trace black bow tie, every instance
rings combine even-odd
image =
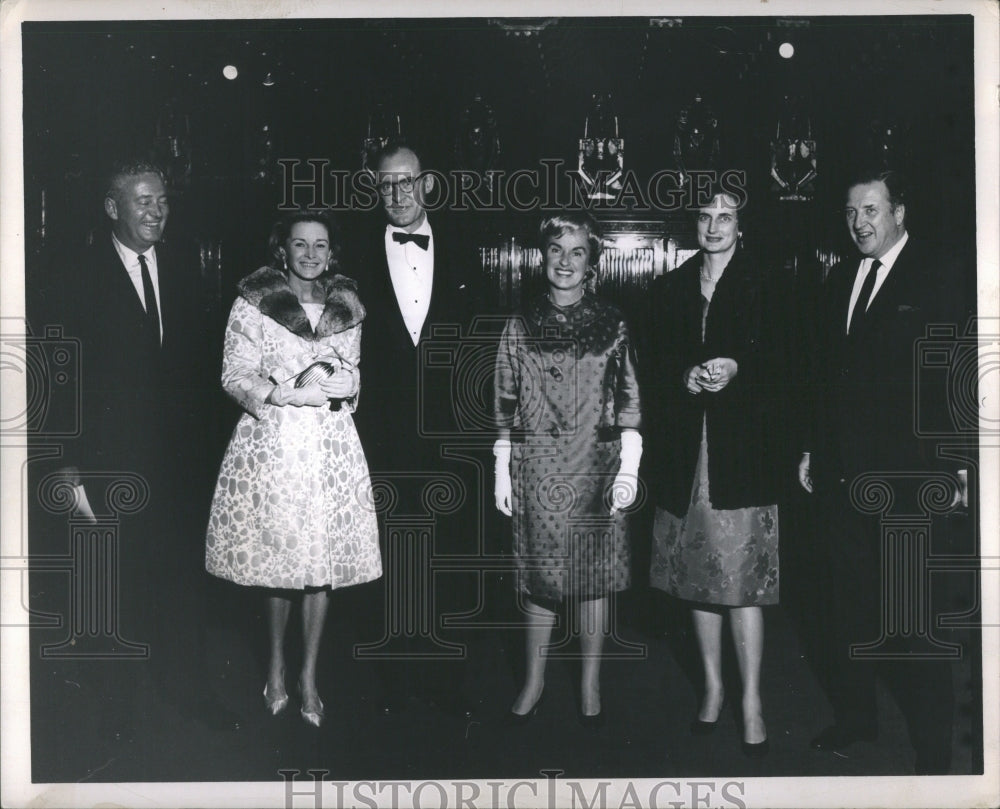
[[[422,250],[427,250],[429,246],[430,236],[426,234],[422,234],[410,233],[398,231],[394,231],[391,236],[396,243],[404,244],[408,242],[412,242]]]

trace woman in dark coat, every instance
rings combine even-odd
[[[656,281],[657,329],[651,344],[652,369],[644,393],[650,399],[651,481],[656,505],[651,573],[652,585],[690,603],[705,674],[705,694],[691,732],[708,733],[716,726],[724,695],[721,668],[721,630],[724,616],[728,613],[742,679],[743,749],[749,756],[767,753],[767,733],[762,714],[759,680],[763,643],[763,618],[760,606],[778,602],[778,525],[775,451],[767,436],[778,418],[775,386],[781,379],[783,349],[779,326],[783,316],[778,296],[758,265],[740,247],[738,200],[722,191],[698,211],[697,232],[701,250],[679,268]]]
[[[535,714],[544,686],[545,661],[556,609],[571,604],[579,616],[582,665],[580,718],[585,727],[598,727],[601,715],[599,673],[608,597],[630,585],[630,570],[626,515],[620,511],[634,500],[641,447],[639,398],[629,330],[621,314],[613,305],[587,292],[584,284],[598,266],[602,241],[595,221],[587,214],[569,214],[543,219],[539,233],[549,292],[528,304],[523,314],[509,318],[500,341],[495,378],[499,439],[496,444],[496,507],[513,518],[516,584],[527,618],[525,684],[512,706],[509,721],[516,724]]]

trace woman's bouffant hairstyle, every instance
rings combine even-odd
[[[329,238],[331,258],[327,273],[333,273],[338,269],[340,249],[339,229],[329,213],[323,210],[302,209],[287,213],[277,220],[272,227],[268,240],[267,255],[267,265],[274,269],[285,272],[285,262],[282,251],[294,225],[304,222],[315,222],[325,227]]]
[[[733,212],[736,216],[738,222],[742,222],[746,215],[747,203],[746,196],[742,197],[732,189],[724,186],[718,182],[713,182],[710,187],[703,192],[698,190],[695,199],[699,204],[694,207],[692,211],[694,219],[697,220],[701,208],[711,206],[715,199],[720,196],[728,197],[736,202]]]
[[[571,211],[544,218],[540,224],[538,243],[543,255],[543,263],[546,247],[551,239],[558,238],[568,231],[583,230],[586,234],[590,250],[589,265],[594,271],[598,267],[603,245],[602,239],[603,235],[599,224],[589,213],[582,211]]]

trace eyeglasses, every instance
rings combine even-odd
[[[384,180],[377,185],[377,189],[380,195],[388,198],[397,189],[404,194],[411,194],[415,185],[415,180],[411,177],[404,177],[395,181]]]

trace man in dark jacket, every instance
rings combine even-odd
[[[943,774],[949,771],[954,703],[950,668],[921,637],[903,631],[887,639],[881,622],[891,608],[881,588],[893,571],[891,519],[923,514],[927,507],[921,488],[926,481],[943,480],[959,500],[962,476],[935,460],[935,446],[916,433],[915,405],[935,392],[918,390],[913,351],[930,324],[955,323],[962,313],[955,292],[962,278],[948,275],[926,245],[918,244],[907,234],[905,195],[892,171],[859,175],[847,188],[846,214],[848,229],[862,256],[833,267],[827,280],[819,328],[816,416],[799,469],[801,486],[817,496],[818,534],[828,596],[823,606],[829,649],[829,691],[836,721],[811,741],[814,749],[839,751],[856,742],[876,738],[876,668],[880,666],[894,688],[909,726],[918,774]],[[918,556],[919,532],[902,537],[909,553]],[[938,391],[939,406],[947,392]]]
[[[133,736],[150,706],[160,703],[214,729],[234,729],[237,719],[212,698],[203,663],[204,530],[215,460],[203,456],[216,370],[210,366],[208,321],[196,259],[162,243],[170,209],[164,174],[145,159],[116,162],[109,175],[103,205],[111,229],[97,234],[92,244],[64,261],[54,275],[41,304],[47,324],[60,326],[66,339],[80,341],[80,431],[65,447],[59,475],[75,492],[74,517],[98,525],[100,534],[115,524],[116,542],[93,556],[101,566],[99,596],[103,632],[113,625],[111,645],[98,651],[104,658],[93,663],[103,738],[124,740]],[[89,652],[79,645],[77,658]],[[72,615],[71,624],[84,618]]]
[[[385,609],[380,611],[382,639],[359,653],[377,659],[376,669],[382,688],[382,709],[386,714],[402,710],[410,696],[419,696],[463,717],[471,715],[473,703],[467,671],[468,645],[442,620],[449,613],[474,611],[477,602],[467,573],[432,574],[432,558],[477,556],[483,476],[472,452],[462,446],[467,439],[451,376],[435,360],[435,345],[449,355],[481,307],[478,258],[443,214],[428,215],[424,200],[434,189],[435,177],[422,171],[421,160],[414,150],[400,143],[389,145],[375,160],[377,190],[386,220],[359,240],[351,266],[359,281],[359,295],[368,313],[362,332],[362,383],[356,421],[377,491],[391,491],[390,506],[380,514],[384,569]]]

